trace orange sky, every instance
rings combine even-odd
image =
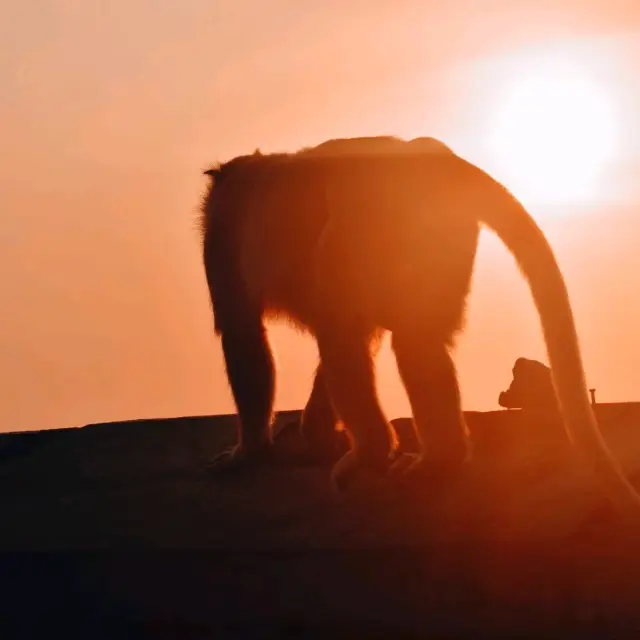
[[[94,421],[232,411],[219,346],[214,338],[194,219],[204,185],[200,170],[211,162],[255,149],[293,149],[332,137],[385,134],[438,136],[464,155],[491,170],[496,166],[483,141],[506,72],[516,79],[527,72],[528,51],[568,46],[581,64],[600,73],[615,96],[622,145],[604,175],[598,201],[557,205],[532,203],[532,211],[550,238],[566,276],[581,337],[588,379],[602,402],[640,398],[640,306],[634,298],[640,289],[640,219],[636,213],[640,193],[633,175],[640,163],[640,10],[626,0],[605,2],[366,0],[312,2],[308,0],[134,0],[105,2],[81,0],[27,0],[0,5],[0,288],[3,300],[0,340],[0,431],[74,426]],[[506,251],[490,234],[483,234],[470,307],[468,330],[459,343],[457,358],[466,409],[496,409],[498,393],[510,384],[512,365],[518,356],[546,359],[529,292]],[[309,388],[316,351],[311,341],[277,326],[272,333],[280,362],[278,409],[301,407]],[[379,357],[381,397],[391,416],[409,414],[389,350]]]

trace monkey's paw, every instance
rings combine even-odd
[[[439,455],[411,454],[405,454],[399,457],[394,461],[389,470],[389,475],[394,483],[400,486],[418,484],[422,486],[426,484],[438,486],[456,477],[462,472],[469,467],[472,460],[472,453],[470,447],[465,447]]]
[[[337,432],[319,433],[311,431],[304,432],[295,424],[284,426],[274,438],[275,454],[283,466],[298,467],[329,467],[333,464],[345,453],[349,450],[349,442],[344,434]]]
[[[376,478],[384,478],[389,472],[393,468],[397,465],[401,465],[403,460],[409,455],[395,450],[390,453],[386,456],[367,456],[355,449],[351,449],[344,455],[340,459],[333,467],[331,474],[332,481],[335,488],[338,492],[343,492],[349,489],[355,479],[359,476],[364,473]]]
[[[273,458],[273,444],[269,443],[265,443],[258,447],[248,448],[241,445],[236,445],[225,450],[206,463],[206,467],[208,471],[216,475],[242,472],[264,466],[272,462]]]

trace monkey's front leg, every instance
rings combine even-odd
[[[273,456],[273,439],[271,425],[275,392],[275,364],[265,327],[261,319],[227,327],[221,333],[222,345],[228,379],[239,416],[238,443],[212,460],[210,468],[215,471],[230,471],[250,465],[254,466],[271,460]]]

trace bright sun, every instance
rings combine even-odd
[[[524,58],[511,68],[511,78],[506,78],[494,104],[486,134],[486,148],[502,179],[523,201],[551,204],[584,202],[597,197],[599,180],[610,161],[615,158],[618,150],[618,121],[611,93],[606,86],[590,76],[588,67],[566,57],[550,55]]]

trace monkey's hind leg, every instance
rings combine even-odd
[[[350,439],[346,430],[338,431],[337,428],[340,421],[331,401],[321,363],[317,368],[314,378],[311,394],[303,411],[300,427],[300,434],[307,452],[307,458],[311,464],[324,464],[336,462],[350,447]],[[384,334],[384,330],[378,330],[373,333],[370,342],[370,353],[373,360],[380,350]]]
[[[469,434],[462,410],[460,392],[454,363],[444,339],[430,336],[424,329],[393,332],[392,347],[396,357],[399,372],[407,393],[412,410],[416,432],[422,451],[405,471],[423,473],[429,476],[440,476],[454,472],[471,459],[471,446]]]
[[[338,416],[350,433],[353,447],[334,465],[332,476],[335,486],[340,490],[346,489],[350,482],[363,470],[379,475],[385,474],[398,448],[398,442],[394,428],[386,418],[378,400],[375,381],[371,334],[354,328],[348,329],[335,323],[329,327],[325,326],[316,334],[323,373],[332,404]]]
[[[303,411],[300,424],[300,433],[306,452],[306,457],[311,464],[323,464],[335,462],[340,453],[340,444],[347,444],[343,434],[336,432],[339,420],[330,398],[322,366],[320,364],[315,373],[311,394]]]
[[[310,396],[298,421],[287,425],[274,436],[274,461],[284,467],[331,467],[350,447],[346,432],[336,430],[339,422],[330,400],[321,365],[316,371]]]

